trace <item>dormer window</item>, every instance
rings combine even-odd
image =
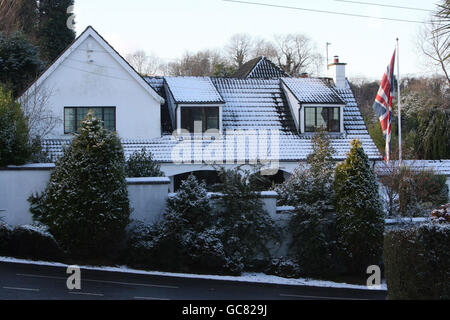
[[[318,130],[324,130],[328,132],[341,132],[340,124],[341,112],[339,107],[304,107],[304,113],[305,125],[304,123],[305,132],[314,132]]]
[[[190,133],[204,133],[209,130],[220,130],[220,122],[219,118],[220,114],[220,110],[219,107],[181,107],[181,129],[187,130]]]

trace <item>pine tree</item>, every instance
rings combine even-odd
[[[124,155],[121,143],[115,133],[110,132],[103,128],[101,123],[90,111],[82,124],[79,133],[65,150],[63,156],[56,162],[56,166],[51,175],[50,181],[43,195],[30,199],[32,204],[31,211],[35,219],[47,225],[54,236],[74,257],[89,258],[113,257],[118,250],[118,246],[125,234],[125,228],[129,221],[130,210],[124,170]]]
[[[9,87],[13,92],[14,97],[17,97],[26,87],[39,73],[42,70],[43,64],[39,57],[39,49],[30,42],[22,32],[16,32],[9,34],[0,31],[0,83]]]
[[[22,112],[21,105],[13,100],[12,94],[7,92],[0,85],[0,166],[13,165],[18,165],[26,163],[31,158],[31,146],[29,140],[29,131],[27,122]]]
[[[312,147],[313,151],[307,158],[308,167],[298,168],[285,185],[286,187],[280,189],[282,199],[286,199],[288,204],[295,207],[295,212],[291,219],[289,226],[293,237],[292,248],[304,275],[318,275],[323,276],[331,274],[338,270],[338,266],[335,260],[336,255],[335,220],[330,209],[334,194],[332,186],[334,171],[334,165],[333,156],[334,150],[331,146],[329,138],[321,131],[312,137]]]
[[[190,175],[186,180],[182,181],[179,191],[173,197],[169,198],[167,209],[159,222],[147,228],[138,226],[138,230],[134,232],[130,238],[130,263],[139,266],[157,268],[170,271],[187,272],[212,272],[216,273],[229,272],[227,258],[220,237],[220,231],[217,225],[217,218],[214,214],[210,205],[205,183],[197,180],[194,175]]]
[[[40,18],[39,25],[39,38],[42,57],[48,62],[52,62],[75,38],[75,32],[67,27],[67,22],[71,14],[67,13],[67,9],[74,4],[74,0],[39,0],[39,14]]]
[[[380,264],[382,249],[384,226],[384,216],[381,207],[379,195],[378,185],[375,174],[370,166],[369,160],[362,147],[361,143],[357,140],[351,141],[351,148],[346,160],[338,165],[335,170],[335,179],[334,183],[335,197],[335,204],[337,212],[337,216],[336,231],[338,239],[338,247],[349,272],[364,273],[369,264]]]
[[[265,210],[259,192],[255,191],[250,181],[251,172],[239,168],[228,170],[222,168],[219,172],[220,181],[219,190],[221,195],[217,202],[219,218],[218,225],[223,231],[221,236],[225,251],[230,260],[230,268],[239,273],[245,268],[253,267],[259,260],[270,259],[270,254],[268,247],[268,243],[279,240],[279,235],[272,219]]]

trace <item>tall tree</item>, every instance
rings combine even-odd
[[[74,30],[68,28],[67,23],[71,15],[72,14],[67,12],[69,7],[74,5],[74,0],[39,0],[39,14],[40,16],[39,27],[41,54],[44,59],[49,62],[53,61],[75,38],[75,34]]]
[[[161,61],[158,57],[153,54],[148,54],[143,50],[138,50],[128,55],[127,54],[126,59],[133,67],[138,73],[144,76],[153,76],[157,74],[160,70],[161,65]]]
[[[24,34],[20,32],[9,33],[0,32],[0,82],[8,86],[12,89],[14,96],[20,94],[30,81],[34,79],[42,69],[43,63],[39,58],[39,51],[37,47],[31,44]]]
[[[441,26],[433,31],[436,32],[443,34],[441,35],[449,35],[450,33],[450,0],[442,0],[442,3],[438,4],[438,8],[436,13],[435,14],[435,18],[439,21],[440,21]],[[450,55],[446,55],[448,56],[444,59],[449,59]]]
[[[441,69],[447,80],[450,85],[450,4],[450,0],[444,0],[437,8],[437,12],[429,19],[428,23],[424,24],[418,35],[417,45],[421,53],[426,59],[425,61],[432,65]]]
[[[231,37],[226,49],[230,57],[230,60],[234,63],[237,68],[240,68],[244,63],[248,61],[253,47],[253,40],[250,35],[243,33],[239,33],[241,34],[236,34]]]
[[[293,76],[299,76],[302,72],[315,73],[317,72],[321,62],[323,60],[321,56],[317,51],[313,42],[310,38],[302,34],[287,34],[285,35],[277,35],[275,38],[275,46],[277,50],[277,56],[278,64],[284,71]]]
[[[0,86],[0,166],[10,165],[14,164],[15,165],[23,164],[30,159],[31,152],[29,141],[27,122],[18,103],[14,101],[12,95]]]
[[[110,132],[103,128],[101,121],[95,118],[93,113],[89,112],[78,133],[69,146],[65,149],[62,157],[57,160],[55,168],[51,175],[49,183],[44,193],[40,196],[29,198],[32,205],[31,211],[35,219],[47,225],[50,231],[69,253],[76,258],[91,258],[96,259],[113,257],[117,254],[119,246],[125,235],[125,229],[129,221],[130,210],[124,169],[125,159],[123,149],[119,138],[116,133]]]
[[[337,165],[335,169],[335,179],[334,183],[336,215],[336,230],[338,238],[338,244],[339,250],[346,265],[348,270],[361,274],[365,273],[367,267],[373,264],[378,265],[381,259],[384,225],[384,216],[381,205],[376,177],[370,165],[369,160],[362,147],[361,142],[354,140],[351,143],[351,148],[345,161]]]
[[[201,51],[194,54],[188,52],[184,54],[182,58],[177,61],[168,64],[168,74],[175,76],[212,76],[217,69],[216,67],[221,64],[225,64],[225,59],[217,52],[209,50]]]

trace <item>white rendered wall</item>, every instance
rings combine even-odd
[[[44,191],[50,177],[51,169],[55,166],[51,164],[49,165],[43,165],[16,167],[16,169],[0,170],[0,216],[4,222],[13,226],[28,224],[32,223],[32,217],[29,209],[30,203],[26,200],[33,194]]]
[[[29,224],[33,222],[32,215],[29,210],[30,205],[27,200],[32,194],[44,191],[49,180],[51,172],[54,167],[54,164],[38,164],[36,165],[28,165],[0,170],[0,216],[4,222],[14,227],[15,226]],[[127,178],[127,184],[130,202],[130,206],[133,210],[130,218],[136,220],[152,223],[156,220],[165,208],[168,195],[170,182],[169,178],[163,177],[155,178]]]
[[[128,139],[145,139],[161,137],[160,105],[128,72],[90,35],[77,49],[70,53],[66,59],[43,82],[40,87],[51,93],[48,102],[48,106],[61,121],[47,138],[59,138],[70,137],[70,135],[64,135],[63,121],[64,117],[64,107],[76,106],[89,107],[116,107],[116,128],[121,138]]]

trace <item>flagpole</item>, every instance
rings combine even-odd
[[[398,120],[399,150],[399,165],[403,164],[402,163],[402,138],[401,117],[401,105],[400,84],[400,80],[399,59],[399,40],[398,38],[396,39],[397,43],[397,82],[398,86],[397,91],[398,114]]]

